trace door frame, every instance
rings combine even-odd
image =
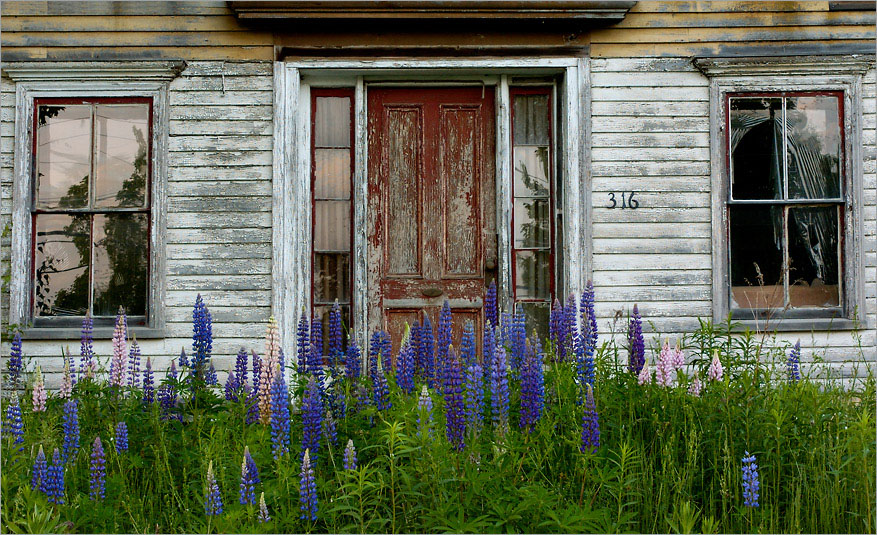
[[[510,85],[518,85],[514,77],[557,76],[560,81],[556,87],[560,108],[555,122],[561,135],[556,146],[556,167],[563,193],[559,207],[563,217],[562,233],[558,242],[563,249],[563,263],[558,283],[565,293],[580,292],[591,275],[591,262],[590,89],[590,66],[586,57],[519,57],[513,58],[347,59],[291,59],[274,62],[274,127],[272,225],[272,313],[278,321],[282,348],[287,355],[295,355],[295,327],[302,310],[311,303],[311,120],[310,87],[354,87],[354,139],[352,276],[353,288],[351,312],[356,341],[364,348],[367,341],[367,248],[367,91],[369,85],[424,86],[495,85],[495,156],[498,244],[498,293],[501,306],[508,310],[512,293],[511,247],[512,179]]]

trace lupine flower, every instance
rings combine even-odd
[[[491,360],[491,376],[490,380],[491,398],[491,409],[492,421],[497,430],[500,435],[505,433],[508,428],[509,418],[508,414],[509,408],[509,395],[506,356],[506,351],[504,347],[497,345],[494,350],[494,354]]]
[[[431,437],[432,435],[432,418],[433,402],[426,385],[423,385],[418,401],[418,405],[417,426],[419,431],[424,438],[427,434]]]
[[[688,393],[696,397],[700,396],[702,389],[702,384],[698,376],[699,375],[694,375],[694,376],[690,384],[688,389]]]
[[[297,361],[299,373],[306,373],[310,350],[309,348],[310,340],[310,329],[307,316],[303,310],[298,323],[296,335],[297,339]]]
[[[23,365],[21,335],[17,332],[12,342],[10,352],[10,357],[7,363],[7,372],[13,387],[13,388],[17,388],[21,379],[23,369]]]
[[[283,455],[289,452],[290,434],[290,425],[289,396],[287,386],[284,379],[283,374],[278,371],[275,376],[271,389],[270,423],[271,427],[272,449],[274,458],[278,459]]]
[[[405,343],[400,350],[397,361],[397,382],[400,388],[407,394],[411,394],[414,390],[415,386],[414,381],[414,350],[410,343]]]
[[[302,452],[309,451],[313,452],[314,463],[316,462],[321,438],[322,429],[323,405],[320,391],[315,378],[310,377],[303,397],[301,410],[303,422]]]
[[[247,394],[246,401],[247,410],[245,424],[250,425],[260,422],[259,406],[258,401],[258,395],[255,388],[251,388]]]
[[[310,450],[305,449],[300,476],[300,486],[299,488],[302,514],[300,518],[306,520],[317,521],[318,506],[316,484],[310,456]]]
[[[645,362],[642,369],[638,375],[638,381],[639,385],[651,384],[652,378],[651,371],[648,362]]]
[[[64,357],[64,370],[61,385],[58,392],[58,396],[63,399],[69,399],[72,394],[73,386],[73,380],[70,368],[70,363],[66,354]]]
[[[462,331],[460,350],[461,363],[465,372],[473,363],[477,362],[477,346],[475,337],[474,326],[471,321],[467,321]]]
[[[323,420],[324,431],[324,435],[327,437],[327,441],[334,445],[337,444],[337,426],[331,409],[327,407],[325,417]]]
[[[65,490],[64,464],[61,458],[58,448],[55,447],[51,465],[48,466],[47,473],[47,478],[46,493],[48,497],[48,502],[63,505],[65,502],[64,498]]]
[[[586,285],[586,290],[582,293],[580,314],[581,316],[582,330],[586,335],[587,344],[586,349],[590,349],[593,354],[596,350],[598,338],[598,332],[596,316],[594,307],[595,301],[595,294],[592,282],[589,280]]]
[[[565,347],[563,343],[565,336],[564,330],[566,323],[564,319],[564,308],[556,297],[554,303],[550,311],[549,320],[549,338],[553,345],[555,353],[555,359],[563,360],[565,356]]]
[[[707,375],[710,381],[721,381],[723,376],[723,368],[718,355],[718,351],[714,349],[712,361],[708,369]]]
[[[418,377],[425,377],[425,364],[422,360],[422,356],[420,348],[422,342],[421,338],[421,328],[420,323],[416,322],[410,326],[410,337],[409,341],[413,355],[415,372]]]
[[[528,348],[527,355],[521,373],[521,398],[520,427],[528,432],[532,431],[535,426],[541,418],[544,402],[543,358],[541,346],[537,340]]]
[[[234,369],[238,390],[246,390],[247,384],[247,361],[248,355],[244,347],[241,347],[236,356],[235,366]]]
[[[48,494],[48,470],[46,457],[42,446],[41,444],[34,462],[32,472],[31,489],[35,491],[38,490]]]
[[[237,389],[238,391],[237,379],[234,370],[230,370],[227,376],[227,379],[224,388],[224,396],[227,401],[237,401]]]
[[[334,377],[336,367],[343,354],[343,334],[341,309],[337,299],[329,313],[329,339],[328,344],[329,360],[329,364],[332,370]]]
[[[179,366],[182,368],[186,368],[190,366],[184,348],[181,348],[181,353],[178,359]]]
[[[271,520],[265,500],[264,495],[264,491],[260,494],[258,519],[259,523],[263,523],[267,522]]]
[[[262,364],[260,356],[253,350],[251,354],[252,356],[252,376],[253,380],[252,385],[252,391],[258,392],[260,383],[261,368]]]
[[[100,438],[98,435],[94,440],[90,457],[90,473],[89,496],[92,501],[97,500],[101,500],[105,498],[105,482],[106,478],[105,461],[105,455]]]
[[[64,433],[62,458],[65,463],[76,455],[79,449],[79,445],[80,431],[78,413],[78,400],[74,399],[65,402],[63,413],[63,429]]]
[[[213,462],[209,461],[206,481],[205,502],[205,514],[208,516],[216,516],[223,514],[223,502],[219,486],[213,470]]]
[[[4,435],[14,437],[13,444],[22,444],[24,441],[24,428],[21,409],[18,398],[16,395],[7,406],[6,410],[3,433]],[[23,445],[19,450],[22,451]]]
[[[349,439],[344,451],[343,462],[343,466],[344,470],[356,470],[357,466],[357,455],[355,446],[352,439]]]
[[[564,309],[564,313],[562,318],[564,322],[562,345],[563,349],[561,353],[562,361],[565,361],[567,356],[571,351],[577,329],[577,319],[576,298],[574,294],[570,294],[567,299],[567,303]]]
[[[274,316],[270,316],[268,321],[265,338],[265,359],[267,364],[266,368],[269,374],[268,381],[271,386],[277,373],[284,374],[283,366],[280,361],[281,357],[280,352],[281,351],[278,325]]]
[[[490,285],[486,293],[484,304],[485,321],[486,325],[492,328],[496,328],[498,324],[497,287],[495,281],[491,281]]]
[[[181,417],[181,415],[173,415],[171,411],[176,407],[178,394],[176,382],[177,378],[177,371],[175,362],[171,360],[171,364],[166,375],[166,383],[161,386],[158,392],[158,398],[162,411],[162,418],[164,419]]]
[[[132,341],[129,352],[129,376],[128,387],[139,387],[138,381],[141,351],[135,337]]]
[[[526,316],[521,310],[520,304],[517,311],[511,318],[511,325],[509,334],[511,346],[511,370],[516,378],[520,373],[526,357]]]
[[[668,339],[663,346],[656,364],[655,382],[660,386],[671,387],[675,384],[677,373],[676,365],[677,359],[676,353],[678,348],[674,349],[670,347]]]
[[[463,450],[465,446],[465,433],[466,427],[462,389],[462,383],[461,362],[451,347],[448,353],[443,393],[445,401],[447,438],[453,447],[459,451]]]
[[[801,379],[800,370],[800,354],[801,356],[800,339],[793,347],[788,356],[787,363],[788,378],[790,382],[796,382]]]
[[[279,364],[268,359],[264,365],[260,365],[260,376],[258,384],[258,408],[262,425],[268,425],[271,415],[271,394],[273,373],[269,368],[273,366],[276,370],[279,366]]]
[[[445,300],[439,316],[436,339],[437,344],[435,361],[436,387],[442,392],[447,381],[446,375],[449,356],[449,347],[452,342],[452,315],[449,302]]]
[[[93,343],[93,321],[89,313],[87,312],[82,324],[81,331],[80,366],[80,376],[83,377],[93,378],[95,370]]]
[[[193,310],[193,346],[192,367],[198,377],[204,378],[206,383],[210,384],[206,379],[207,371],[211,361],[213,336],[212,338],[212,317],[200,294],[197,294],[196,301]]]
[[[595,453],[600,444],[600,440],[599,417],[591,385],[587,385],[585,408],[582,422],[582,444],[580,448],[583,453],[590,451]]]
[[[33,412],[45,412],[46,408],[47,394],[40,366],[37,366],[35,376],[32,392]]]
[[[361,371],[361,361],[362,357],[360,349],[355,340],[351,337],[349,340],[345,362],[345,371],[347,376],[351,381],[359,378]]]
[[[255,468],[255,463],[251,456],[248,446],[246,445],[242,461],[241,470],[240,490],[239,503],[243,505],[251,504],[255,505],[255,486],[258,482],[258,472]]]
[[[512,336],[511,331],[513,323],[514,314],[504,312],[502,315],[502,320],[500,326],[500,331],[501,345],[510,350],[512,345]]]
[[[475,434],[481,429],[483,422],[484,398],[483,371],[482,366],[475,359],[472,364],[468,367],[465,377],[464,397],[465,405],[466,424],[467,428],[471,433]]]
[[[482,352],[482,363],[483,369],[489,377],[490,363],[493,357],[493,351],[496,345],[496,328],[485,325],[483,333]]]
[[[128,355],[127,344],[127,319],[123,309],[122,308],[117,316],[113,335],[112,339],[113,351],[110,368],[110,385],[119,387],[123,386],[123,380],[127,367],[127,359]]]
[[[389,388],[385,373],[382,366],[380,366],[375,376],[375,382],[373,387],[374,391],[374,401],[376,408],[380,411],[389,410],[392,406],[389,397]]]
[[[420,330],[420,345],[418,349],[420,353],[419,360],[423,362],[424,368],[424,373],[427,383],[430,388],[434,388],[436,376],[435,375],[435,358],[434,335],[431,323],[428,314],[424,314],[423,323]]]
[[[155,396],[154,377],[151,362],[151,358],[147,357],[142,381],[143,387],[143,399],[144,403],[151,404],[155,402]]]
[[[741,460],[742,464],[741,468],[742,472],[742,484],[743,490],[744,506],[755,508],[759,507],[759,492],[760,488],[759,479],[758,468],[755,455],[751,455],[746,450],[745,455]]]
[[[308,372],[316,378],[321,387],[323,374],[322,372],[323,360],[323,331],[321,319],[315,314],[311,322],[310,333],[310,350],[308,359]]]
[[[115,427],[115,448],[117,455],[128,451],[128,430],[126,422],[120,420]]]
[[[642,330],[642,322],[638,307],[635,303],[628,328],[628,339],[629,357],[628,368],[631,373],[638,375],[644,365],[645,359],[645,348]]]

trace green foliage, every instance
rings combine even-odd
[[[88,380],[78,383],[73,395],[80,399],[81,449],[67,469],[67,506],[49,505],[43,495],[30,489],[30,468],[39,445],[47,452],[60,445],[62,400],[50,397],[47,413],[33,414],[27,394],[22,398],[26,435],[21,454],[4,435],[2,483],[2,532],[343,532],[608,533],[631,532],[873,532],[875,528],[875,383],[872,377],[845,388],[831,381],[788,383],[782,376],[784,348],[774,349],[753,335],[736,340],[707,324],[686,342],[688,359],[704,370],[714,349],[718,349],[727,374],[722,382],[705,382],[701,397],[688,395],[684,375],[676,388],[641,385],[617,363],[624,357],[613,343],[604,344],[597,356],[597,404],[600,415],[601,445],[595,454],[579,452],[582,410],[572,364],[550,365],[545,374],[546,407],[544,417],[530,434],[517,429],[520,384],[512,380],[511,431],[499,437],[488,423],[479,435],[467,434],[465,450],[456,453],[446,440],[442,397],[434,395],[432,435],[417,425],[416,395],[406,396],[390,380],[392,409],[355,411],[355,386],[342,381],[349,412],[337,416],[338,444],[322,442],[316,472],[320,518],[315,524],[301,520],[298,494],[302,424],[297,409],[302,386],[293,383],[292,453],[276,460],[271,455],[270,428],[245,424],[246,405],[224,401],[210,390],[182,396],[182,422],[162,419],[158,406],[143,406],[135,391],[117,392]],[[243,447],[248,445],[259,469],[271,522],[257,523],[258,507],[237,504]],[[98,434],[104,443],[107,457],[106,501],[93,503],[88,497],[90,444]],[[757,455],[761,481],[761,508],[742,507],[740,462],[745,450]],[[208,518],[204,515],[205,474],[212,460],[225,505],[224,515]],[[130,451],[117,455],[112,439],[115,423],[124,420],[128,425]],[[358,451],[358,469],[345,472],[342,467],[343,447],[352,438]]]

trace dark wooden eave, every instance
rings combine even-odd
[[[231,1],[227,3],[239,19],[258,21],[282,20],[286,24],[293,23],[312,24],[324,22],[354,21],[383,22],[404,22],[450,20],[457,22],[466,21],[486,23],[508,21],[536,21],[571,27],[585,27],[612,24],[621,21],[636,2],[632,1],[526,0],[384,0],[370,1],[332,0],[302,0],[298,1]]]

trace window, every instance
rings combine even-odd
[[[133,324],[146,324],[148,294],[152,116],[152,98],[117,98],[71,99],[47,98],[34,100],[33,166],[35,170],[31,208],[33,256],[32,314],[35,326],[64,324],[64,317],[92,315],[99,325],[102,317],[110,322],[122,306]]]
[[[532,324],[547,329],[551,300],[554,293],[554,258],[552,253],[553,233],[553,162],[551,118],[551,88],[511,88],[510,95],[512,106],[512,147],[513,157],[512,198],[512,268],[513,292],[515,303],[520,305]]]
[[[841,310],[843,305],[842,240],[844,233],[844,174],[842,93],[796,93],[727,94],[730,185],[728,204],[730,263],[730,301],[732,310],[805,309]]]
[[[313,129],[312,133],[313,249],[312,276],[313,285],[312,300],[313,314],[321,318],[324,324],[324,334],[328,332],[328,313],[336,301],[340,304],[342,315],[342,323],[350,329],[351,280],[352,204],[351,198],[352,188],[353,154],[352,103],[353,91],[348,89],[314,89],[312,93],[312,105]],[[328,344],[323,343],[324,349],[328,351]]]

